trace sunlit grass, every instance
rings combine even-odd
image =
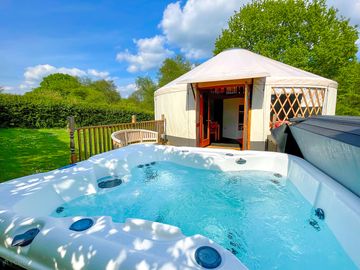
[[[0,129],[0,182],[27,175],[43,172],[58,168],[70,163],[69,144],[69,136],[66,129],[34,129],[10,128],[8,129]]]

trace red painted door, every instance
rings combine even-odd
[[[200,122],[199,141],[199,145],[200,147],[204,147],[210,144],[210,102],[208,94],[200,93],[200,109],[199,118]]]

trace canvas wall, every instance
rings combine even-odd
[[[161,115],[164,114],[166,121],[166,132],[168,143],[172,145],[189,146],[196,146],[196,114],[194,97],[190,86],[185,84],[179,84],[170,89],[166,92],[155,96],[155,119],[161,119]]]

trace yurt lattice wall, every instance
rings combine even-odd
[[[325,95],[325,88],[304,88],[296,87],[286,88],[272,87],[271,101],[270,120],[273,127],[275,122],[282,121],[286,121],[294,117],[307,117],[313,115],[321,115],[324,103]]]

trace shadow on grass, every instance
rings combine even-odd
[[[34,129],[12,128],[5,129],[0,129],[0,182],[27,175],[48,171],[69,164],[69,137],[66,129]]]

